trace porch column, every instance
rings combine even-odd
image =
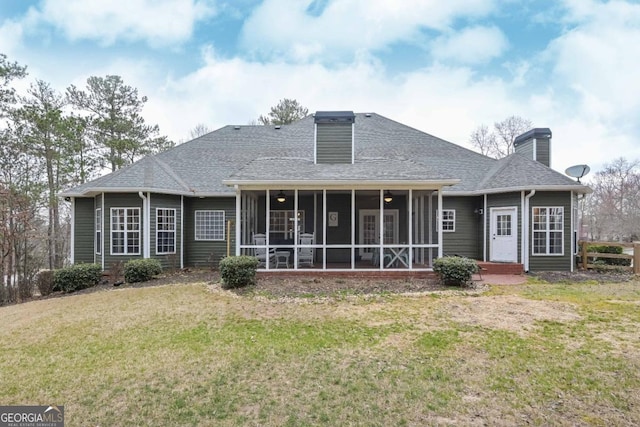
[[[408,267],[410,271],[413,267],[413,232],[413,196],[412,189],[409,189],[409,192],[407,200],[407,211],[408,233],[408,242],[409,246],[408,251],[409,256],[408,263]]]
[[[241,198],[241,191],[237,185],[235,186],[236,194],[236,213],[235,217],[236,225],[235,235],[236,243],[235,252],[236,256],[242,255],[241,254],[240,244],[241,240],[241,227],[242,223],[241,218],[242,213],[241,211],[242,207]]]
[[[438,191],[438,212],[437,216],[438,222],[437,228],[438,232],[438,258],[441,258],[443,255],[443,243],[442,220],[442,209],[443,203],[442,190],[441,187]]]
[[[380,189],[379,198],[379,207],[380,211],[379,220],[379,237],[378,235],[379,243],[379,247],[378,251],[379,251],[380,262],[379,268],[382,269],[384,268],[384,251],[383,247],[384,241],[384,189]]]

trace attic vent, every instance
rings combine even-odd
[[[235,125],[234,128],[235,130],[239,130],[240,128],[240,126],[239,125]]]
[[[365,117],[370,118],[372,116],[371,113],[365,113]]]
[[[353,154],[355,114],[351,111],[320,111],[315,113],[314,120],[316,127],[315,156],[315,163],[348,164],[353,163]]]
[[[276,125],[274,128],[277,130],[281,129],[281,126],[280,125]]]

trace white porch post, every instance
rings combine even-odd
[[[413,196],[412,189],[409,189],[409,192],[407,200],[407,221],[409,225],[408,234],[409,234],[408,239],[409,248],[408,249],[409,259],[409,263],[408,267],[410,270],[414,267],[412,266],[413,254]]]
[[[241,218],[242,213],[241,211],[242,207],[241,198],[241,191],[237,185],[235,186],[236,194],[236,213],[235,218],[236,224],[235,237],[236,241],[235,250],[235,255],[237,256],[241,255],[240,243],[241,241],[241,231],[242,233],[241,226],[242,223]]]
[[[443,202],[442,191],[441,187],[438,191],[438,208],[437,217],[438,223],[437,227],[438,233],[438,256],[440,259],[443,255],[443,235],[441,223],[442,223],[442,210]]]
[[[271,208],[270,191],[268,188],[266,191],[265,204],[266,202],[265,216],[266,214],[265,223],[265,239],[267,248],[266,249],[267,256],[266,263],[266,269],[269,270],[270,268],[270,262],[268,254],[269,253],[270,237],[270,212]]]
[[[323,216],[322,220],[323,242],[323,270],[326,270],[327,266],[327,250],[326,246],[327,238],[327,193],[326,189],[323,189]]]
[[[355,191],[353,188],[351,191],[351,250],[351,270],[355,269],[355,253],[356,251],[354,246],[355,244],[355,235],[356,213],[355,206],[356,196]]]
[[[380,189],[379,196],[379,207],[380,211],[379,220],[379,234],[378,238],[379,246],[378,250],[379,256],[379,269],[384,269],[384,247],[383,249],[384,241],[384,189]]]

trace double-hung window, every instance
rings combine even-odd
[[[95,211],[95,253],[100,255],[102,251],[102,209],[98,207]]]
[[[443,232],[455,232],[455,210],[442,210],[442,215],[441,228]]]
[[[156,208],[156,254],[171,254],[176,252],[176,209]]]
[[[195,240],[207,240],[220,241],[225,240],[225,211],[221,210],[199,210],[195,212]]]
[[[141,223],[140,208],[111,208],[111,254],[116,255],[140,255],[141,230]]]
[[[533,219],[532,223],[533,229],[533,239],[532,243],[533,255],[563,255],[564,241],[563,231],[564,217],[564,207],[532,207]]]

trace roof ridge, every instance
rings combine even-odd
[[[481,189],[486,187],[486,185],[490,180],[492,178],[499,174],[503,170],[505,169],[510,162],[512,157],[515,153],[512,153],[507,156],[499,159],[495,159],[496,163],[492,168],[488,170],[484,178],[478,184],[477,188]]]
[[[157,156],[153,156],[150,158],[154,161],[168,174],[184,189],[188,191],[192,191],[191,187],[188,186],[185,182],[169,165],[162,161],[157,158]]]

